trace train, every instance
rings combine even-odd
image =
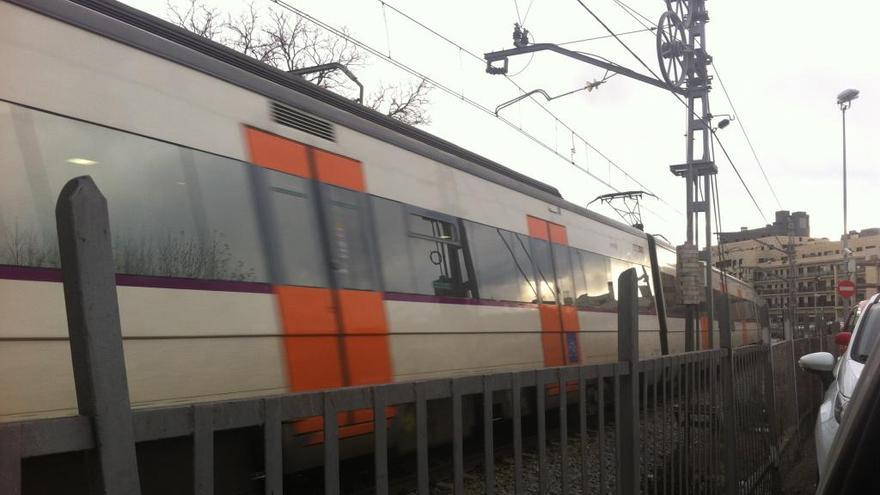
[[[617,361],[617,277],[632,267],[639,273],[640,355],[659,356],[664,332],[670,354],[684,351],[684,311],[675,275],[675,250],[669,243],[565,200],[553,187],[125,5],[110,1],[2,0],[0,14],[0,278],[0,422],[71,415],[77,412],[53,208],[60,189],[71,178],[89,174],[108,200],[127,375],[133,407],[148,407],[543,367]],[[750,286],[720,272],[713,280],[733,299],[734,345],[759,343],[767,327],[765,306]],[[357,436],[370,428],[355,418],[341,427],[341,436]],[[318,433],[321,426],[302,422],[296,434]],[[701,331],[703,345],[710,343],[705,316]]]

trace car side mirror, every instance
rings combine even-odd
[[[832,373],[835,363],[835,358],[831,353],[825,352],[816,352],[802,356],[798,362],[800,367],[807,372],[818,374],[823,384],[823,388],[827,388],[831,383],[834,377]]]
[[[800,367],[806,371],[817,372],[819,373],[832,371],[835,363],[835,358],[830,352],[815,352],[802,356],[799,360]]]
[[[852,332],[840,332],[834,336],[836,343],[840,346],[848,346],[852,336]]]

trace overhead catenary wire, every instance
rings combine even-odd
[[[644,184],[633,176],[626,170],[587,140],[579,133],[534,97],[529,98],[542,110],[590,149],[596,153],[627,178],[644,190],[653,194],[663,203],[670,207],[679,214],[683,213],[659,195],[653,192]],[[454,41],[447,36],[439,32],[391,4],[387,2],[380,0],[383,6],[398,14],[411,22],[466,54],[480,63],[486,62],[482,56]],[[504,76],[522,95],[528,93],[512,77],[522,72],[531,62],[531,57],[525,67],[516,74]],[[565,159],[574,165],[570,158]],[[604,80],[609,78],[606,73]],[[592,177],[597,178],[592,173]],[[603,181],[605,185],[609,184]]]
[[[741,174],[714,129],[709,124],[707,127],[710,132],[714,142],[717,142],[729,164],[734,171],[764,221],[767,222],[767,218]],[[607,24],[603,21],[581,0],[575,0],[601,25],[634,57],[656,78],[660,80],[656,73],[618,36],[610,29]],[[677,93],[669,92],[683,105],[686,107],[693,117],[702,120]],[[621,4],[615,0],[619,5]]]
[[[373,47],[293,6],[283,0],[267,0],[294,13],[330,32],[349,41],[376,56],[388,62],[411,75],[426,81],[450,95],[455,97],[475,108],[494,117],[494,111],[474,100],[399,61],[395,58],[385,54]],[[500,117],[496,117],[502,122],[545,149],[563,159],[581,171],[610,189],[619,192],[617,188],[578,164],[571,161],[566,157],[558,153],[554,148],[507,119]],[[656,212],[651,212],[661,218]]]
[[[543,105],[538,100],[531,98],[543,111],[549,115],[566,129],[573,134],[588,147],[597,153],[628,178],[645,190],[649,189],[645,185],[640,182],[614,161],[609,158],[591,143],[578,133],[569,125],[563,121],[550,110]],[[383,1],[383,5],[398,14],[451,45],[459,49],[474,59],[482,63],[486,63],[482,56],[466,48],[406,13],[402,11],[393,5]],[[513,80],[510,75],[505,75],[506,79],[523,94],[527,91]]]
[[[557,46],[564,46],[574,44],[595,41],[611,38],[615,35],[609,34],[607,35],[602,35],[596,36],[580,39],[556,43]],[[622,32],[614,33],[618,36],[624,36],[646,32],[651,32],[656,31],[657,27],[650,27],[646,28]]]
[[[748,134],[743,121],[736,109],[715,63],[713,62],[712,67],[719,82],[722,90],[730,106],[732,114],[736,119],[739,127],[765,180],[775,200],[778,207],[782,210],[782,206],[773,186],[767,175],[764,167]]]

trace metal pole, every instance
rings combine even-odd
[[[721,294],[721,306],[719,310],[719,335],[720,347],[725,350],[722,360],[721,376],[722,380],[724,435],[723,446],[724,450],[725,494],[734,495],[737,491],[738,478],[736,448],[736,411],[735,396],[733,386],[733,354],[731,334],[732,326],[728,294]]]
[[[848,233],[847,216],[847,177],[846,128],[846,124],[845,113],[847,109],[846,104],[841,105],[842,119],[843,165],[842,169],[843,173],[843,225],[844,229],[843,236],[843,247],[845,276],[845,280],[851,280],[851,276],[849,266]],[[846,306],[852,306],[852,298],[846,298]]]
[[[629,362],[629,374],[620,377],[620,422],[616,425],[619,442],[618,486],[620,495],[640,494],[640,439],[639,416],[639,330],[638,321],[637,274],[635,268],[629,268],[618,277],[619,297],[618,324],[618,362]]]

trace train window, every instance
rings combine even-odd
[[[614,286],[615,301],[619,300],[619,295],[618,278],[622,273],[631,268],[635,268],[637,279],[637,292],[638,302],[640,309],[648,309],[653,308],[654,303],[650,270],[643,266],[630,262],[612,258],[610,260],[610,279],[609,284]]]
[[[320,243],[316,210],[309,186],[309,182],[305,179],[272,170],[263,170],[267,177],[271,203],[275,218],[273,224],[278,237],[279,246],[278,253],[281,273],[276,274],[277,281],[283,284],[324,287],[328,285],[323,254]]]
[[[536,276],[540,301],[545,304],[551,304],[556,302],[557,298],[557,289],[553,265],[551,246],[549,242],[539,239],[531,238],[531,248],[533,261],[536,269]]]
[[[527,237],[496,228],[470,222],[465,222],[471,254],[473,258],[480,298],[488,299],[525,302],[537,302],[537,289],[535,283],[534,269],[528,249]]]
[[[456,297],[470,297],[472,284],[467,273],[462,246],[459,242],[456,227],[451,222],[422,213],[411,213],[409,217],[409,251],[411,256],[416,293]]]
[[[449,218],[412,209],[394,201],[373,197],[372,201],[384,282],[385,291],[456,297],[472,297],[472,282],[467,270],[457,225]]]
[[[560,302],[564,305],[574,306],[576,297],[574,283],[572,272],[572,264],[569,250],[567,247],[556,244],[552,244],[552,249],[557,282],[557,289],[559,294]]]
[[[407,231],[403,206],[399,203],[376,197],[371,197],[374,219],[373,223],[376,229],[378,248],[381,260],[381,267],[384,283],[384,290],[392,292],[415,293],[415,282],[413,276],[412,260],[410,258],[407,243]]]
[[[368,222],[365,206],[365,196],[361,193],[333,186],[325,186],[329,202],[330,239],[333,270],[338,284],[342,288],[370,290],[376,287],[372,263],[372,250],[367,228]]]
[[[410,234],[428,239],[436,239],[448,242],[458,242],[459,240],[455,226],[450,222],[417,213],[408,214]]]
[[[576,250],[578,260],[583,273],[584,289],[578,288],[577,306],[582,309],[606,309],[615,307],[609,284],[609,259],[601,255],[581,250]]]
[[[4,179],[0,184],[0,263],[28,266],[57,267],[59,263],[55,230],[54,205],[61,188],[71,177],[90,175],[108,200],[117,273],[205,279],[266,281],[268,277],[256,227],[256,217],[246,173],[246,164],[162,142],[5,103],[0,103],[0,146],[4,151],[0,166]]]

